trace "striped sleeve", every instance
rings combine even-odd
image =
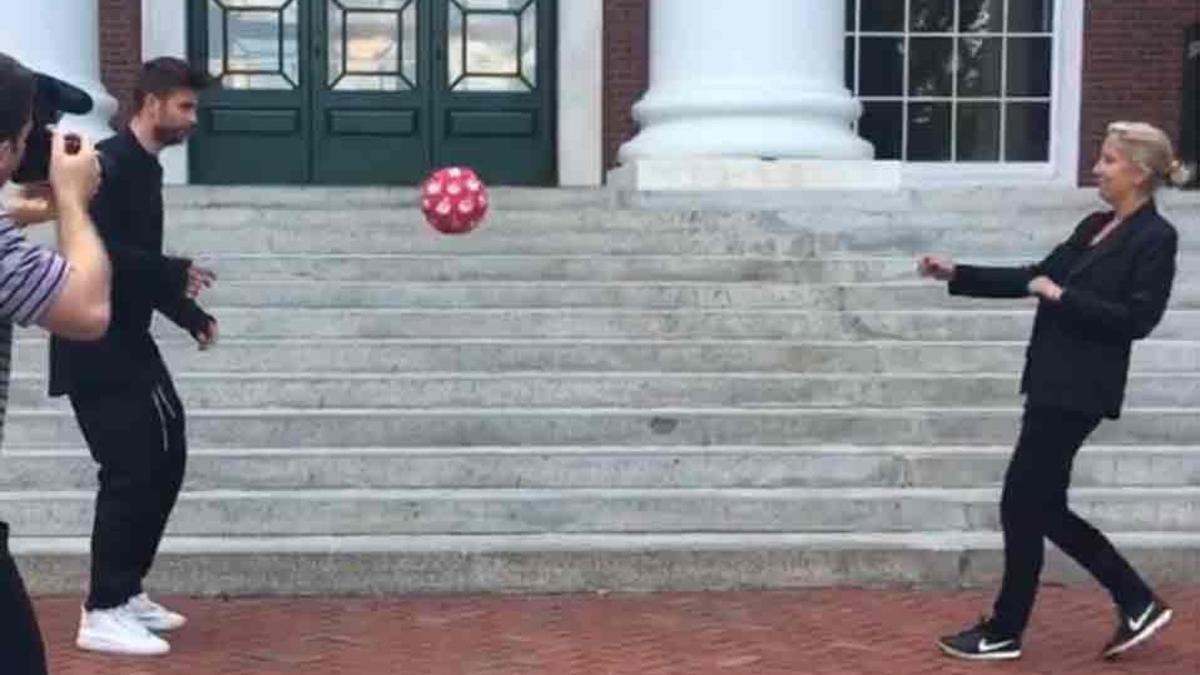
[[[68,272],[68,264],[63,257],[51,249],[33,244],[26,240],[19,229],[9,219],[0,217],[0,319],[11,321],[24,327],[40,322],[65,285]]]

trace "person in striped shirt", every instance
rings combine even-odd
[[[0,435],[6,410],[13,324],[24,326],[36,325],[54,334],[81,340],[102,338],[110,322],[111,269],[105,248],[89,215],[88,204],[100,184],[100,169],[97,152],[89,139],[81,138],[79,152],[68,153],[64,136],[56,133],[53,140],[49,185],[25,187],[20,193],[8,197],[0,214]],[[0,520],[0,662],[6,675],[46,675],[43,644],[31,603],[8,547],[8,525]],[[32,104],[36,85],[33,74],[10,56],[0,53],[0,187],[6,185],[21,163],[32,122]],[[58,251],[32,244],[24,239],[22,228],[55,219]]]

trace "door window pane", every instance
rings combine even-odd
[[[944,161],[951,159],[951,105],[947,103],[916,103],[908,105],[908,160],[913,161]]]
[[[417,85],[417,13],[416,0],[327,0],[328,48],[328,85],[338,91],[398,91],[415,89]]]
[[[536,89],[539,57],[537,43],[538,0],[449,0],[447,45],[448,63],[448,86],[453,91],[476,92],[527,92]]]
[[[1006,106],[1006,154],[1009,161],[1043,162],[1048,160],[1049,150],[1050,109],[1048,103],[1011,103]]]
[[[959,31],[963,33],[997,33],[1003,31],[1004,15],[1004,0],[960,0]]]
[[[912,38],[910,42],[909,82],[908,95],[912,97],[950,97],[953,93],[954,62],[953,55],[953,38]]]
[[[1034,97],[1048,97],[1050,93],[1050,84],[1051,40],[1047,38],[1012,38],[1008,40],[1007,53],[1007,96]]]
[[[904,85],[904,39],[898,38],[863,37],[860,46],[861,51],[857,60],[861,65],[859,74],[860,80],[860,95],[865,96],[902,96]]]
[[[959,39],[958,83],[958,94],[959,98],[999,97],[1001,89],[1002,67],[1002,38],[980,38],[968,37]]]
[[[958,161],[992,162],[1000,160],[1000,103],[960,103],[957,107],[957,128],[956,157]]]
[[[875,146],[875,158],[883,160],[897,160],[902,158],[902,145],[904,118],[901,102],[864,102],[864,111],[858,126],[859,134]]]
[[[1050,33],[1054,30],[1053,17],[1053,0],[1009,0],[1008,17],[1008,31],[1018,33]]]
[[[905,12],[904,1],[898,2],[894,0],[861,0],[862,17],[860,30],[867,32],[893,32],[900,33],[904,32]],[[854,0],[847,0],[847,5],[854,5]]]
[[[296,89],[300,82],[299,25],[299,0],[208,0],[208,72],[227,89]]]
[[[947,32],[953,30],[955,7],[955,0],[910,0],[909,19],[909,27],[911,32]],[[902,1],[896,4],[903,5]]]

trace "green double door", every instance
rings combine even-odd
[[[221,83],[202,97],[200,123],[190,147],[191,180],[203,184],[415,184],[432,168],[449,165],[471,165],[490,184],[547,185],[555,183],[555,115],[556,9],[554,0],[189,0],[190,57]]]

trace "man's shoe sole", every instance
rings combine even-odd
[[[1173,618],[1173,610],[1167,608],[1157,619],[1142,631],[1126,642],[1115,646],[1107,650],[1103,655],[1103,659],[1112,659],[1116,657],[1150,638]]]
[[[170,650],[169,643],[165,649],[143,650],[132,649],[126,646],[111,642],[103,639],[87,638],[81,636],[76,639],[76,645],[80,650],[127,656],[159,656],[168,654]]]

